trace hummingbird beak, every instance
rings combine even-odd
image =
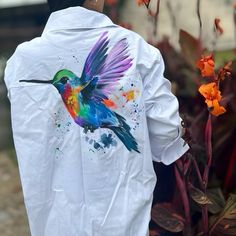
[[[52,84],[53,82],[53,80],[46,80],[48,81],[42,80],[20,80],[19,82],[35,83],[41,83]]]

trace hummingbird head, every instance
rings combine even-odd
[[[20,82],[37,83],[52,84],[57,89],[60,94],[63,94],[66,86],[71,86],[71,87],[75,86],[76,78],[77,78],[75,74],[72,71],[65,69],[58,71],[54,76],[53,80],[20,80]]]
[[[66,69],[64,69],[59,71],[58,71],[55,75],[52,81],[52,85],[56,87],[56,88],[60,94],[63,94],[66,86],[74,87],[75,85],[76,75],[72,72]]]

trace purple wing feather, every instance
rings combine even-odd
[[[82,75],[81,80],[83,84],[93,81],[86,86],[83,90],[83,95],[88,99],[100,101],[108,96],[118,84],[120,79],[124,76],[126,71],[132,66],[132,60],[128,52],[128,44],[125,38],[118,41],[108,52],[108,48],[109,40],[106,32],[102,34],[102,35],[91,51],[86,61]],[[96,80],[92,79],[96,77],[98,78]],[[96,81],[96,85],[95,87],[94,81]]]
[[[113,84],[121,79],[124,75],[127,69],[128,70],[132,65],[132,60],[129,56],[127,49],[128,49],[128,45],[126,39],[123,39],[118,42],[115,45],[110,51],[105,61],[104,67],[103,67],[100,75],[101,79],[97,82],[102,83],[111,83]]]
[[[99,39],[92,49],[87,58],[85,63],[81,78],[81,82],[83,86],[84,85],[94,78],[94,76],[100,73],[106,59],[107,55],[108,45],[109,41],[108,39],[107,32],[104,32]]]

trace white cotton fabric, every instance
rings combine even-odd
[[[177,99],[171,92],[170,82],[163,77],[164,67],[163,61],[159,51],[144,41],[139,35],[112,23],[106,15],[80,7],[74,7],[52,13],[43,32],[42,36],[19,45],[7,64],[5,72],[5,80],[11,105],[12,126],[25,202],[32,236],[148,236],[148,226],[150,219],[150,213],[156,179],[152,161],[162,162],[166,164],[172,163],[187,151],[188,147],[181,138],[181,120],[179,116]],[[76,124],[66,109],[61,97],[57,90],[50,84],[41,84],[18,82],[22,80],[52,80],[56,72],[66,67],[80,76],[87,57],[92,48],[104,31],[108,32],[110,49],[119,40],[126,38],[129,46],[128,51],[133,60],[132,67],[128,69],[110,98],[118,104],[115,111],[124,117],[131,128],[131,132],[137,143],[140,153],[133,150],[129,151],[125,146],[110,130],[103,128],[98,129],[93,132],[85,133],[82,127]],[[108,147],[94,148],[95,139],[99,144],[102,133],[113,135],[116,145]],[[128,99],[124,93],[133,89],[134,98]]]

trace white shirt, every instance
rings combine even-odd
[[[49,19],[42,36],[20,45],[8,62],[5,72],[5,79],[11,104],[12,126],[25,202],[32,236],[147,236],[153,192],[156,181],[152,160],[167,164],[172,163],[186,152],[188,147],[181,138],[181,127],[177,99],[170,91],[170,82],[163,77],[164,65],[159,51],[147,43],[137,34],[114,24],[105,15],[80,7],[74,7],[52,13]],[[35,80],[52,81],[47,84],[31,82],[27,80]]]

